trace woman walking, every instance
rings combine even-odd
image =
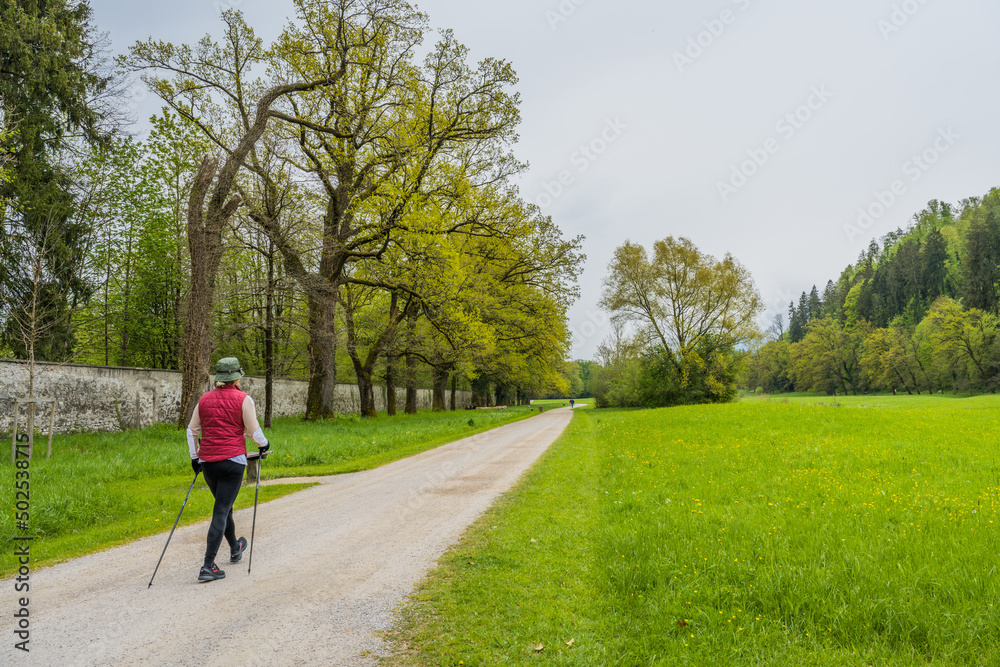
[[[258,424],[253,399],[239,388],[239,380],[244,374],[236,357],[229,357],[218,361],[215,379],[216,388],[202,396],[194,410],[186,433],[194,472],[203,472],[205,480],[215,499],[212,518],[208,533],[204,563],[198,575],[199,581],[211,581],[225,577],[225,572],[216,566],[215,559],[224,535],[230,547],[231,563],[239,562],[247,545],[245,537],[236,538],[232,508],[241,486],[246,465],[246,435],[250,435],[257,445],[262,456],[269,450],[269,443]]]

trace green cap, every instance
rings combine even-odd
[[[236,357],[221,358],[217,363],[215,381],[222,383],[234,381],[244,376],[240,363]]]

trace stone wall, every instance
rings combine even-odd
[[[174,423],[178,415],[181,391],[181,373],[177,371],[71,364],[35,363],[35,397],[56,399],[55,430],[60,433],[77,430],[94,431],[113,431],[161,422]],[[10,433],[16,399],[24,399],[28,394],[29,373],[26,362],[0,360],[0,432]],[[273,385],[272,416],[295,416],[304,413],[308,382],[302,380],[276,379]],[[340,384],[335,386],[334,409],[341,413],[359,413],[360,397],[356,384]],[[250,394],[257,405],[258,414],[262,419],[264,407],[264,377],[245,376],[241,381],[241,388]],[[47,430],[50,405],[39,405],[36,429]],[[432,392],[428,389],[418,389],[418,407],[423,409],[432,407]],[[382,413],[385,409],[385,388],[376,386],[376,408]],[[471,402],[471,392],[459,391],[456,399],[459,408]],[[400,411],[405,403],[405,389],[397,388],[397,401]],[[28,409],[21,405],[19,422],[23,425]]]

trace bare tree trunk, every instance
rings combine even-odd
[[[206,156],[202,162],[192,188],[188,212],[188,239],[191,258],[191,287],[183,340],[182,363],[182,391],[178,427],[183,428],[187,425],[199,398],[208,385],[209,367],[212,350],[210,335],[210,312],[216,276],[222,253],[222,228],[240,205],[239,197],[228,200],[224,206],[215,200],[228,197],[233,173],[228,187],[220,194],[225,179],[222,175],[206,213],[203,206],[210,186],[215,179],[219,160]]]
[[[111,266],[110,259],[107,264],[106,273],[103,286],[104,290],[104,319],[103,323],[104,345],[104,366],[110,366],[109,341],[109,324],[110,320],[109,303],[109,289]]]
[[[457,386],[457,373],[453,372],[451,376],[451,383],[450,406],[450,410],[454,412],[457,408],[456,404]]]
[[[391,354],[386,355],[386,411],[389,416],[395,416],[397,413],[396,388],[395,367],[395,357]]]
[[[445,390],[448,378],[448,372],[435,366],[433,372],[433,403],[432,407],[433,411],[443,411],[446,409],[445,404]]]
[[[377,417],[374,395],[374,382],[373,384],[371,369],[362,368],[361,372],[358,372],[357,383],[359,389],[360,399],[360,413],[362,417],[371,418]]]
[[[333,304],[325,303],[324,294],[311,295],[309,301],[310,317],[309,315],[310,337],[308,346],[310,375],[305,416],[306,420],[326,419],[334,416],[333,403],[333,392],[336,381],[335,352],[336,331],[335,314]]]
[[[409,414],[417,414],[417,408],[416,366],[416,358],[412,355],[406,354],[406,401],[404,413]]]

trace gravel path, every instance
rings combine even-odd
[[[13,650],[11,639],[0,651],[1,664],[64,665],[373,665],[386,648],[375,633],[390,626],[392,611],[468,526],[522,475],[563,430],[572,416],[569,410],[560,408],[369,471],[318,479],[322,485],[259,506],[252,574],[246,572],[246,557],[238,567],[219,560],[228,577],[203,584],[195,581],[204,551],[207,522],[177,529],[151,589],[146,587],[167,536],[163,534],[31,573],[31,654]],[[250,536],[251,509],[236,513],[237,534]],[[7,579],[3,590],[13,591],[13,583]]]

